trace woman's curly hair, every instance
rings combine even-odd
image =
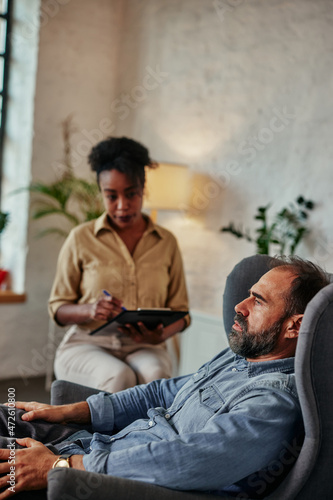
[[[97,182],[99,185],[99,176],[102,171],[115,169],[129,177],[133,181],[138,182],[143,189],[145,182],[145,167],[154,168],[159,165],[152,161],[149,156],[149,152],[147,148],[135,140],[124,137],[109,137],[93,147],[88,157],[88,161],[91,167],[92,171],[96,172],[97,178]]]

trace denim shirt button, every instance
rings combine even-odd
[[[153,426],[153,422],[151,419],[148,423],[148,426],[151,427]]]
[[[165,419],[168,419],[166,420],[170,419],[171,415],[168,413],[165,414]]]
[[[236,372],[237,370],[238,369],[234,367],[233,369],[232,367],[232,372]]]

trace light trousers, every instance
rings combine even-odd
[[[136,385],[147,383],[160,378],[170,378],[172,374],[172,362],[165,344],[152,347],[137,348],[133,353],[133,346],[124,346],[124,350],[118,351],[109,350],[92,344],[66,343],[58,348],[56,355],[54,367],[56,378],[72,382],[110,392],[117,392]]]

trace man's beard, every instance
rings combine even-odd
[[[242,330],[241,332],[232,328],[229,337],[229,344],[231,349],[237,354],[246,358],[255,359],[263,355],[271,353],[276,345],[285,317],[281,318],[277,321],[267,330],[263,330],[256,332],[248,333],[248,325],[246,320],[241,314],[236,314],[234,320],[241,326]]]

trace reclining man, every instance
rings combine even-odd
[[[235,307],[236,315],[229,339],[230,347],[218,355],[192,375],[155,381],[147,385],[139,386],[111,395],[103,393],[89,397],[87,401],[63,406],[52,406],[33,402],[17,403],[16,432],[18,445],[24,448],[15,450],[15,488],[10,489],[8,480],[10,449],[3,444],[0,453],[0,489],[0,500],[24,490],[46,488],[47,473],[58,460],[60,455],[70,455],[66,462],[57,463],[79,469],[139,480],[179,490],[196,490],[258,499],[266,488],[262,486],[270,465],[279,461],[285,468],[294,452],[295,438],[302,432],[302,418],[295,385],[294,358],[298,334],[306,305],[317,292],[330,282],[322,270],[310,262],[295,257],[288,260],[272,259],[272,268],[249,290],[249,296]],[[93,435],[85,430],[71,427],[71,423],[92,424]],[[2,435],[6,437],[7,414],[1,410]]]

